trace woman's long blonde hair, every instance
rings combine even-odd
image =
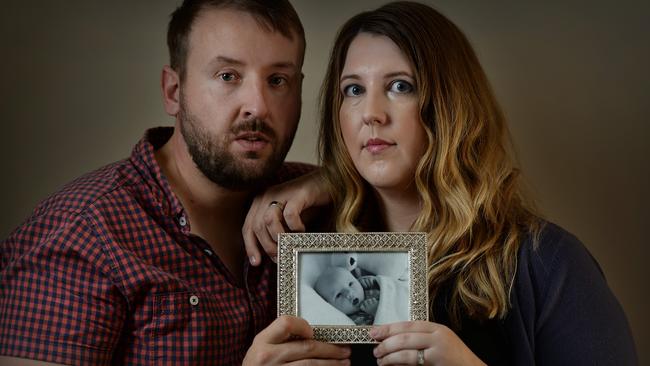
[[[509,296],[515,273],[519,246],[525,236],[539,231],[539,221],[533,213],[532,205],[525,201],[505,119],[476,56],[466,37],[453,23],[429,6],[412,2],[393,2],[375,10],[359,14],[343,25],[336,38],[321,94],[321,120],[319,142],[319,153],[336,207],[336,227],[338,231],[357,231],[365,229],[360,224],[364,207],[374,204],[370,187],[357,172],[343,141],[339,119],[342,98],[339,81],[349,46],[357,34],[364,32],[389,37],[408,58],[415,75],[421,120],[428,139],[428,146],[416,169],[414,180],[421,197],[422,209],[411,230],[428,232],[429,290],[432,305],[444,285],[451,289],[448,307],[452,326],[458,326],[463,315],[476,319],[491,319],[505,317],[509,308]]]

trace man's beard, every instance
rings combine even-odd
[[[275,131],[263,121],[258,119],[247,120],[235,123],[230,130],[230,135],[214,136],[201,126],[198,118],[189,111],[182,95],[178,116],[182,135],[194,162],[203,175],[216,184],[230,190],[240,191],[257,189],[268,185],[280,167],[289,149],[294,133],[284,142],[277,141]],[[248,131],[264,133],[269,139],[272,149],[271,153],[263,164],[246,164],[245,160],[258,160],[262,159],[256,151],[250,151],[239,157],[232,154],[228,149],[235,135]]]

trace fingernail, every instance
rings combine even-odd
[[[377,339],[382,333],[381,328],[375,327],[373,327],[369,332],[369,334],[372,338]]]
[[[250,255],[249,260],[252,265],[255,265],[257,261],[255,257],[256,256],[251,256]]]
[[[277,263],[277,256],[271,256],[271,260],[275,263]]]
[[[378,346],[377,346],[373,348],[373,354],[377,359],[379,354],[378,347]],[[379,362],[379,359],[378,360]]]
[[[343,347],[343,353],[342,353],[344,357],[349,357],[351,354],[351,349],[348,347]]]

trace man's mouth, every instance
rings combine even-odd
[[[260,141],[268,142],[268,140],[269,140],[265,134],[259,132],[247,131],[249,132],[244,132],[240,133],[236,136],[236,140],[244,140],[253,142]]]
[[[267,146],[270,140],[266,134],[260,132],[250,131],[245,131],[247,132],[242,132],[236,135],[235,140],[238,144],[246,150],[260,150]]]

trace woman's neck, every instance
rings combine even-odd
[[[375,189],[375,195],[386,226],[386,231],[397,232],[408,232],[417,218],[421,210],[421,201],[420,196],[414,185],[408,189],[397,191],[391,190]]]

